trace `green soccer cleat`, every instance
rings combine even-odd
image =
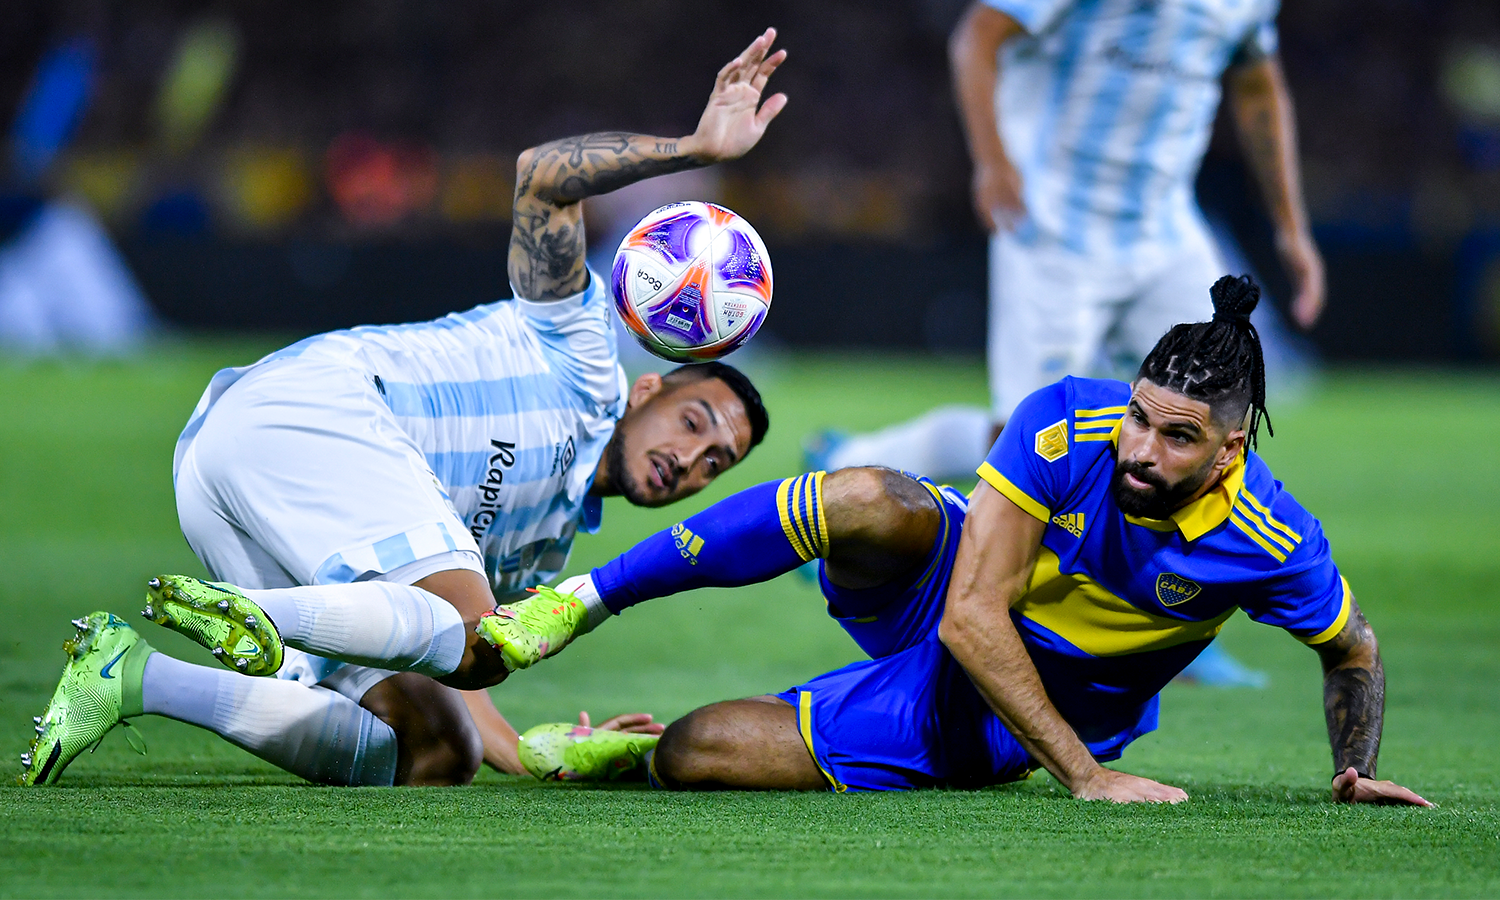
[[[480,619],[474,631],[498,650],[508,671],[528,668],[542,659],[561,651],[572,638],[587,614],[585,604],[572,594],[562,594],[550,587],[542,586],[531,590],[535,595],[511,604],[500,605]]]
[[[127,725],[127,737],[138,752],[145,753],[144,742],[124,718],[141,714],[140,682],[146,659],[154,650],[122,620],[107,612],[96,612],[72,622],[79,632],[62,645],[69,657],[59,683],[43,715],[34,719],[36,734],[21,759],[24,768],[17,782],[25,786],[55,783],[66,767],[84,750],[99,743],[116,725]]]
[[[273,675],[280,667],[283,659],[283,644],[275,625],[255,603],[230,584],[203,581],[189,576],[165,575],[149,579],[147,601],[142,616],[186,636],[208,649],[224,666],[246,675],[259,676]]]
[[[519,759],[528,772],[540,780],[593,781],[617,780],[634,775],[644,777],[645,755],[657,745],[660,736],[597,729],[563,722],[534,726],[520,737],[518,748]]]

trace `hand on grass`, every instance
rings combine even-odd
[[[659,735],[664,732],[666,726],[654,722],[651,714],[639,713],[617,715],[606,720],[598,726],[592,726],[589,714],[582,710],[579,714],[579,725],[586,727],[594,727],[600,730],[611,730],[624,732]]]
[[[1174,804],[1186,801],[1189,797],[1182,789],[1151,780],[1106,768],[1100,767],[1073,792],[1076,798],[1088,800],[1106,800],[1117,803],[1145,802]]]
[[[1432,807],[1431,803],[1412,791],[1393,782],[1360,777],[1354,768],[1350,767],[1334,777],[1332,785],[1332,798],[1334,802],[1349,803],[1370,803],[1384,805],[1408,805]]]
[[[779,92],[761,103],[762,93],[769,77],[786,58],[785,49],[767,56],[776,36],[775,28],[766,31],[718,73],[714,88],[694,134],[684,139],[680,149],[706,164],[735,159],[745,154],[760,140],[770,122],[786,105],[788,96]]]

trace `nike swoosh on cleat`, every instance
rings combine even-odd
[[[113,679],[115,676],[110,673],[113,668],[128,651],[130,648],[124,648],[111,660],[102,667],[100,671],[101,678],[106,679]]]
[[[35,781],[35,784],[41,785],[46,783],[49,775],[59,760],[61,755],[61,743],[60,741],[54,745],[47,761],[39,773]]]
[[[249,635],[242,637],[232,651],[237,655],[251,657],[260,655],[261,649]]]

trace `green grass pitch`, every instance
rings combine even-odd
[[[1272,676],[1266,691],[1167,688],[1160,730],[1133,745],[1119,766],[1185,787],[1193,800],[1173,809],[1075,803],[1045,774],[1011,787],[898,795],[660,794],[636,787],[549,786],[489,773],[462,789],[333,789],[307,785],[194,728],[159,719],[141,720],[151,754],[139,758],[118,733],[76,761],[56,789],[0,788],[0,896],[1184,896],[1475,896],[1500,894],[1500,413],[1500,380],[1492,375],[1333,372],[1300,403],[1272,408],[1278,435],[1262,444],[1277,473],[1325,524],[1337,557],[1381,639],[1389,681],[1381,772],[1438,802],[1437,810],[1337,807],[1326,801],[1330,772],[1316,656],[1285,635],[1236,616],[1221,638],[1231,651]],[[101,607],[135,618],[150,573],[201,570],[179,534],[170,487],[170,454],[179,429],[214,368],[250,361],[267,347],[251,342],[193,340],[158,348],[152,360],[108,364],[0,363],[0,747],[12,768],[59,672],[68,618]],[[749,590],[690,594],[634,609],[555,659],[495,689],[496,702],[519,727],[573,716],[645,709],[666,720],[713,700],[778,690],[858,656],[805,581],[793,575]],[[677,511],[639,511],[610,500],[603,534],[578,541],[574,570],[600,563],[638,538],[738,488],[797,470],[799,435],[822,424],[858,428],[892,422],[936,402],[981,402],[985,388],[978,363],[812,356],[765,364],[759,374],[774,420],[768,443],[710,493]],[[162,650],[207,665],[204,651],[142,621],[142,631]]]

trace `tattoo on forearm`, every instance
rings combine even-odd
[[[1316,648],[1322,656],[1325,670],[1324,685],[1325,714],[1336,773],[1352,767],[1365,776],[1375,777],[1383,720],[1384,698],[1384,674],[1372,631],[1356,604],[1344,628],[1333,640]]]
[[[643,179],[696,167],[700,163],[678,152],[678,143],[624,132],[601,132],[561,139],[535,148],[525,166],[518,173],[508,265],[511,280],[519,294],[531,300],[558,299],[578,292],[586,286],[584,227],[578,203],[586,197],[606,193]]]

